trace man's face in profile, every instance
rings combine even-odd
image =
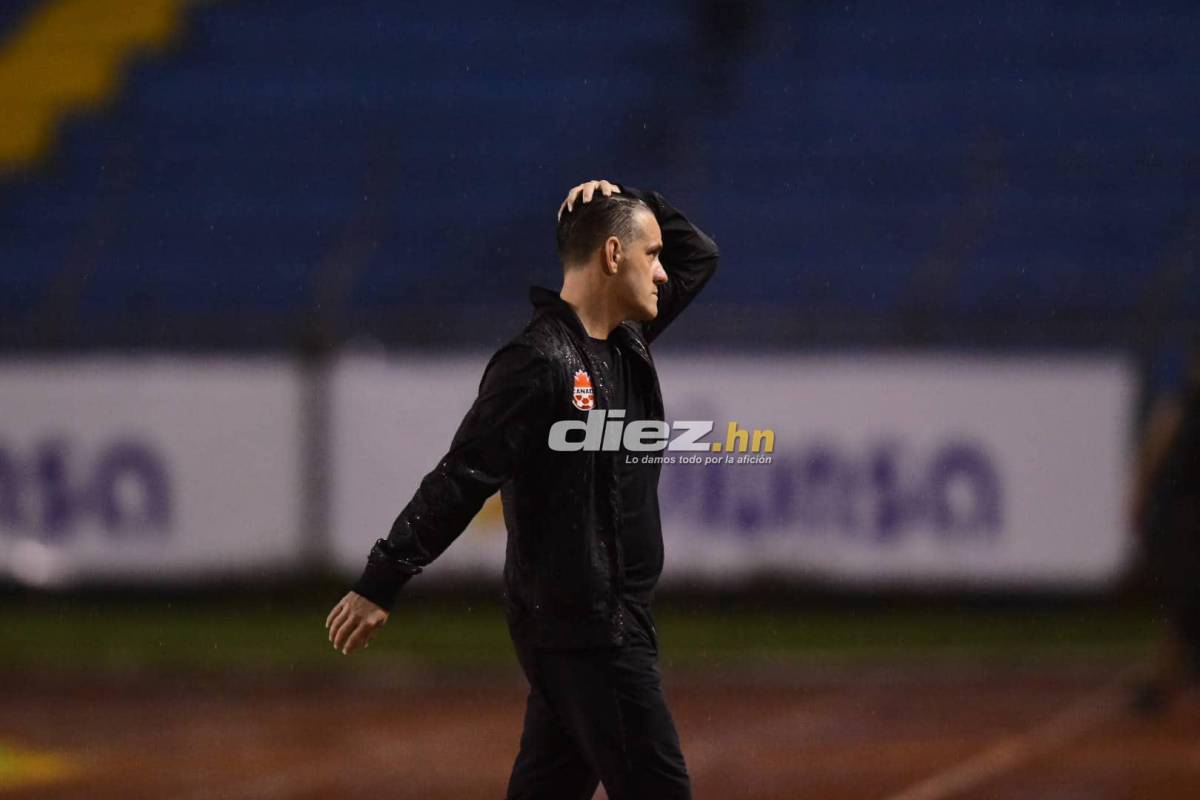
[[[661,285],[666,283],[667,275],[659,259],[663,246],[661,230],[652,212],[644,207],[635,212],[633,220],[633,232],[628,242],[622,242],[621,255],[617,277],[618,283],[617,290],[619,303],[626,309],[626,318],[639,321],[653,320],[658,315],[658,292]]]

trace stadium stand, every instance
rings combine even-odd
[[[457,325],[483,310],[519,310],[527,283],[554,281],[550,213],[569,182],[596,174],[666,189],[721,242],[728,269],[704,301],[716,307],[761,309],[760,322],[810,316],[899,341],[933,318],[951,340],[983,324],[1183,319],[1200,309],[1196,254],[1195,162],[1194,65],[1196,7],[1164,2],[1132,24],[1116,2],[1087,6],[968,2],[925,18],[883,5],[659,4],[620,14],[602,6],[522,5],[519,18],[492,4],[472,2],[401,12],[386,3],[246,0],[188,5],[138,0],[151,23],[120,25],[125,83],[97,113],[60,115],[58,144],[47,157],[0,182],[4,269],[0,273],[0,341],[12,346],[286,346],[316,320],[326,320],[339,340],[363,331],[401,343],[434,308],[462,308]],[[90,5],[79,0],[8,5],[0,17],[0,53],[9,57],[40,8]]]

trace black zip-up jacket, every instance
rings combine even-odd
[[[441,554],[462,532],[494,491],[501,490],[508,539],[504,571],[506,607],[512,633],[541,647],[589,647],[624,642],[623,580],[617,452],[553,452],[548,445],[549,427],[557,420],[587,418],[573,401],[577,373],[586,372],[593,384],[595,409],[612,406],[610,380],[589,355],[586,332],[573,309],[552,290],[532,288],[534,315],[523,331],[492,356],[481,381],[478,397],[460,425],[447,454],[426,477],[385,538],[377,541],[353,590],[382,607],[391,608],[400,587]],[[650,322],[622,322],[609,337],[632,360],[637,385],[648,401],[649,419],[665,419],[661,391],[649,346],[705,286],[717,268],[719,254],[715,243],[657,194],[622,186],[622,194],[643,200],[655,214],[663,235],[661,259],[669,281],[659,288],[658,316]]]

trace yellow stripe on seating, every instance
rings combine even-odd
[[[67,113],[99,107],[114,97],[119,86],[123,67],[140,50],[159,50],[174,39],[186,0],[48,0],[36,8],[0,48],[0,173],[32,164],[50,151],[59,121]]]
[[[58,782],[78,775],[81,770],[78,765],[65,757],[57,754],[14,748],[0,744],[0,790]]]

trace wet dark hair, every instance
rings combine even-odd
[[[588,204],[577,198],[572,211],[563,210],[563,214],[558,223],[556,234],[558,254],[564,266],[586,261],[611,236],[615,236],[627,244],[634,232],[633,218],[638,209],[651,210],[643,201],[615,194],[607,197],[598,192]]]

